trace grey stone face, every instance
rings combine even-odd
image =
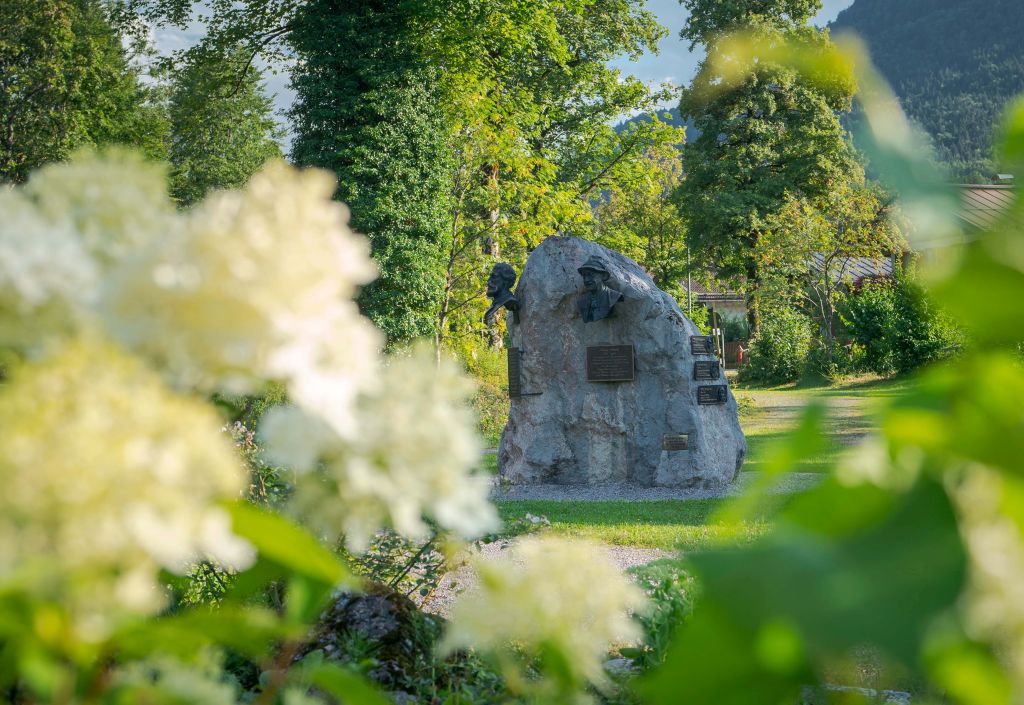
[[[689,337],[700,333],[669,295],[657,288],[649,276],[632,260],[595,243],[569,237],[552,237],[544,241],[529,257],[515,292],[520,305],[520,323],[507,316],[512,346],[520,348],[522,387],[541,394],[512,399],[510,416],[502,436],[498,458],[500,474],[513,483],[604,484],[721,487],[735,481],[746,453],[746,442],[738,422],[736,402],[730,389],[725,404],[697,405],[697,387],[703,383],[692,380],[695,360],[714,360],[713,356],[693,354]],[[615,316],[586,323],[578,302],[584,291],[578,267],[594,255],[603,261],[623,298],[615,306]],[[635,350],[635,379],[631,382],[587,382],[586,347],[603,345],[633,345]],[[688,450],[662,450],[665,436],[687,434]]]

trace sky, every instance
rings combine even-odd
[[[702,57],[702,51],[689,52],[687,43],[678,36],[686,18],[686,14],[679,4],[678,0],[648,0],[648,6],[658,17],[661,23],[669,29],[669,34],[659,43],[659,54],[648,53],[635,63],[626,58],[611,63],[626,74],[632,74],[646,82],[656,84],[670,82],[676,85],[685,85],[693,78]],[[835,19],[839,12],[852,4],[853,0],[824,0],[822,9],[812,22],[819,26],[823,26]]]
[[[686,85],[694,75],[701,57],[701,51],[689,52],[687,43],[679,38],[679,32],[687,16],[676,0],[648,0],[648,6],[669,30],[669,34],[659,43],[659,54],[647,53],[635,63],[624,57],[611,63],[625,74],[631,74],[652,85],[670,82],[675,85]],[[201,25],[195,24],[183,30],[171,28],[159,29],[154,32],[154,42],[159,53],[164,54],[192,45],[200,38],[202,30]],[[285,71],[271,72],[271,67],[264,66],[267,90],[273,97],[279,120],[284,124],[286,120],[283,114],[294,101],[294,93],[288,88],[288,77]],[[813,19],[815,24],[823,26],[834,19],[840,11],[852,4],[853,0],[823,0],[823,10]],[[286,148],[290,142],[290,136],[285,136]]]

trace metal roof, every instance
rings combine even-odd
[[[832,278],[834,283],[847,282],[856,282],[866,278],[888,277],[894,274],[894,263],[891,258],[883,257],[841,257],[833,261],[832,270]],[[825,256],[821,253],[812,253],[811,262],[815,271],[822,272],[824,268]]]
[[[960,207],[957,213],[958,217],[973,229],[985,229],[992,225],[1002,213],[1011,206],[1016,197],[1015,187],[1011,185],[961,185],[959,189],[960,195]]]

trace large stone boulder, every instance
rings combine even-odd
[[[501,438],[498,459],[499,473],[511,483],[598,484],[630,484],[640,486],[723,487],[736,479],[746,453],[746,442],[738,422],[736,402],[722,371],[715,381],[694,381],[695,361],[714,362],[715,356],[691,352],[691,337],[701,334],[670,296],[659,289],[637,262],[597,244],[572,237],[550,237],[530,254],[516,288],[519,322],[507,314],[511,347],[519,349],[521,396],[512,398],[509,419]],[[585,323],[579,302],[585,291],[579,268],[594,255],[606,264],[611,277],[606,285],[624,295],[610,317]],[[588,382],[587,347],[606,345],[633,345],[635,363],[633,381]],[[724,403],[698,404],[698,386],[725,385]],[[681,434],[687,436],[687,450],[678,449]]]

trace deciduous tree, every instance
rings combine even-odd
[[[683,164],[687,177],[677,192],[678,204],[686,222],[691,250],[723,276],[745,279],[751,331],[757,328],[757,293],[762,274],[756,255],[758,242],[769,220],[793,198],[818,199],[848,180],[858,170],[855,155],[837,114],[849,109],[854,88],[853,81],[812,82],[770,55],[749,57],[754,67],[736,80],[727,80],[729,68],[737,62],[737,41],[727,41],[727,33],[747,39],[761,49],[797,45],[828,49],[828,33],[805,24],[820,4],[817,0],[766,0],[752,3],[691,0],[686,3],[692,14],[681,36],[706,47],[709,52],[691,86],[684,92],[680,107],[682,114],[692,118],[701,135],[684,150]]]
[[[77,147],[127,143],[140,148],[151,157],[164,156],[167,124],[161,107],[152,101],[150,90],[139,83],[139,71],[131,65],[120,34],[114,29],[100,0],[5,0],[0,5],[0,137],[0,182],[23,182],[30,171],[47,162],[63,159]]]
[[[283,154],[277,140],[283,135],[273,116],[271,99],[265,94],[259,71],[254,66],[244,66],[247,58],[237,51],[226,61],[212,65],[189,62],[176,73],[169,106],[172,137],[169,152],[171,164],[172,194],[180,204],[191,204],[201,199],[212,189],[240,187],[270,159]]]

